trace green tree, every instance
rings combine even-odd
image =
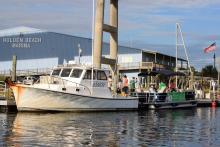
[[[208,65],[204,67],[203,67],[201,71],[201,74],[206,77],[210,77],[217,78],[218,73],[216,68],[213,67],[213,65]]]

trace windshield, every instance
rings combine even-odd
[[[83,70],[81,69],[74,69],[71,75],[71,77],[76,78],[80,78],[81,75]]]
[[[61,77],[69,77],[70,73],[72,69],[63,69],[61,75]]]
[[[61,69],[54,69],[52,73],[53,76],[59,76]]]

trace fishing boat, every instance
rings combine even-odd
[[[57,111],[104,111],[125,110],[138,109],[138,97],[130,97],[114,96],[111,91],[108,87],[108,75],[109,71],[102,69],[94,69],[90,66],[77,64],[68,64],[60,66],[54,68],[51,73],[47,76],[40,76],[39,80],[32,84],[18,83],[13,83],[8,80],[6,81],[14,93],[16,103],[18,111],[42,111],[46,110]]]

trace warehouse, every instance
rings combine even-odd
[[[79,62],[79,58],[81,63],[91,63],[92,45],[92,40],[88,38],[84,38],[75,36],[57,33],[33,28],[25,27],[17,27],[0,31],[0,69],[1,73],[7,71],[11,69],[11,64],[12,56],[15,55],[17,56],[17,70],[43,69],[47,68],[51,68],[59,64],[62,64],[72,60]],[[119,46],[119,50],[118,61],[121,72],[128,73],[134,73],[138,72],[142,70],[157,68],[175,68],[175,57],[170,56],[162,54],[157,52],[134,48]],[[107,57],[109,53],[109,46],[107,43],[103,43],[103,47],[102,54]],[[182,59],[178,59],[182,63],[186,61]]]

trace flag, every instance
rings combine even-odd
[[[206,53],[216,50],[216,43],[214,43],[212,44],[206,48],[204,49],[204,53]]]

